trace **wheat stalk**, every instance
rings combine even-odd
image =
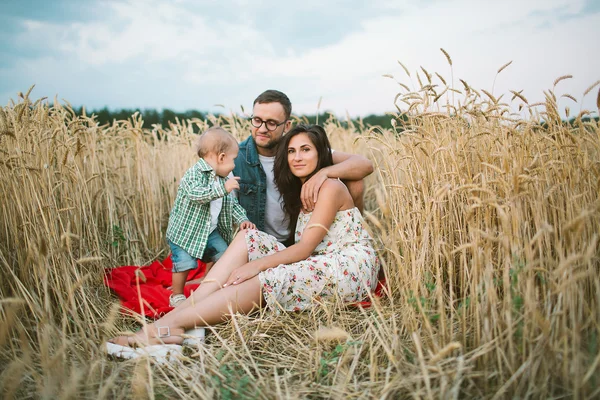
[[[398,60],[397,63],[398,61],[398,63],[403,69],[409,78],[411,76],[409,70],[405,67],[403,63]]]
[[[529,105],[522,91],[510,91],[510,97],[528,104],[529,117],[515,116],[500,94],[472,88],[462,79],[462,92],[444,83],[443,89],[431,83],[427,69],[421,68],[428,82],[411,92],[406,85],[393,101],[399,111],[388,114],[397,124],[391,129],[329,119],[323,123],[335,150],[369,157],[377,168],[365,181],[365,218],[387,277],[384,298],[370,298],[371,308],[349,307],[343,300],[322,301],[312,311],[276,314],[267,310],[210,328],[205,345],[175,366],[158,367],[144,361],[119,363],[104,358],[100,344],[116,332],[136,330],[143,318],[124,314],[102,281],[107,266],[144,265],[168,255],[164,234],[178,179],[196,160],[191,148],[195,129],[218,123],[242,139],[249,135],[250,122],[234,115],[211,116],[206,120],[178,121],[167,127],[144,127],[141,114],[100,128],[94,117],[76,115],[68,103],[30,102],[30,91],[19,102],[0,109],[0,129],[10,130],[12,137],[0,136],[0,354],[0,385],[3,397],[88,398],[162,397],[169,398],[241,398],[276,392],[276,397],[396,398],[565,397],[592,398],[597,395],[598,359],[591,344],[598,336],[598,256],[600,212],[597,205],[600,138],[596,121],[582,119],[591,112],[583,109],[572,126],[559,118],[556,94],[547,90],[544,102]],[[436,101],[450,90],[457,100],[447,97],[444,112]]]
[[[498,69],[497,74],[499,74],[506,68],[511,65],[513,61],[512,60],[503,65]]]
[[[442,48],[440,48],[441,52],[443,53],[447,60],[450,66],[452,66],[452,60],[449,54]]]
[[[553,87],[554,86],[555,88],[557,84],[563,80],[570,79],[574,77],[571,75],[564,75],[559,77],[554,81]]]

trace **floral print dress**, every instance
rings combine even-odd
[[[364,301],[370,291],[375,288],[380,264],[371,243],[372,239],[364,228],[361,214],[357,208],[337,212],[335,218],[326,235],[310,256],[305,260],[289,264],[283,264],[259,273],[259,279],[262,285],[264,297],[268,307],[274,310],[296,311],[309,308],[323,300],[339,299],[344,302]],[[249,230],[246,234],[246,242],[250,261],[285,249],[284,245],[278,242],[272,235],[256,230]],[[299,214],[294,240],[299,241],[305,229],[324,229],[321,225],[306,228],[312,214]]]

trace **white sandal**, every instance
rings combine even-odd
[[[122,359],[132,359],[146,356],[152,358],[156,363],[161,365],[168,364],[178,361],[183,355],[182,346],[174,344],[165,344],[151,345],[135,348],[124,346],[109,342],[105,342],[105,347],[107,354]]]
[[[108,355],[122,359],[132,359],[145,356],[150,357],[158,364],[168,364],[178,361],[183,355],[183,346],[185,346],[197,349],[205,342],[205,328],[195,328],[187,330],[181,335],[184,339],[181,345],[177,344],[164,344],[148,345],[136,347],[125,346],[110,342],[104,342],[104,347]],[[166,326],[157,327],[157,338],[163,338],[171,336],[170,331],[170,327]]]
[[[144,345],[136,347],[125,346],[110,342],[106,342],[104,347],[105,347],[108,355],[123,359],[131,359],[146,356],[153,358],[158,364],[167,364],[178,360],[178,356],[183,356],[183,349],[182,345],[176,344],[168,344]],[[170,330],[170,326],[161,326],[157,328],[157,338],[163,338],[171,336]]]
[[[184,337],[182,344],[184,346],[195,348],[199,347],[204,343],[205,339],[205,328],[196,328],[190,329],[185,331],[182,337]]]

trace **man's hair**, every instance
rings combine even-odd
[[[286,120],[290,118],[292,110],[292,105],[287,95],[277,90],[266,90],[257,97],[254,101],[253,106],[257,104],[272,103],[280,103],[283,107],[285,115]]]
[[[195,143],[195,149],[198,156],[202,158],[208,154],[213,153],[218,155],[224,153],[238,145],[236,139],[226,130],[218,126],[210,127],[199,136]]]

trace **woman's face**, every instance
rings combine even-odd
[[[318,152],[315,146],[306,133],[300,133],[292,138],[289,143],[287,151],[288,157],[288,163],[292,174],[300,178],[302,182],[316,169],[318,162]]]

